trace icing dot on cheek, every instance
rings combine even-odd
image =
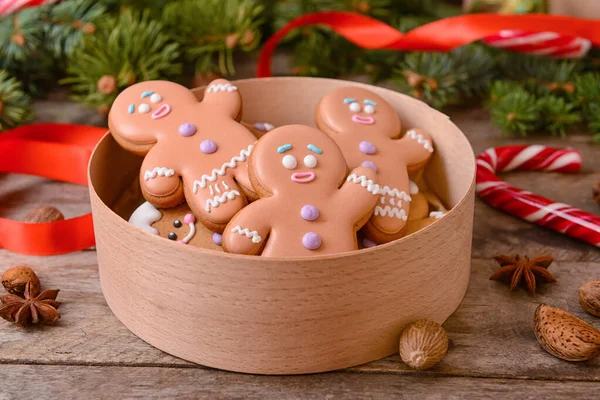
[[[143,103],[139,105],[138,110],[141,113],[146,114],[144,113],[149,113],[151,109],[149,104]]]
[[[304,159],[304,165],[309,168],[315,168],[317,165],[317,160],[315,156],[311,155],[307,155]]]
[[[359,145],[359,150],[363,153],[369,155],[375,154],[376,152],[376,147],[373,143],[366,141],[361,141]]]
[[[312,205],[304,205],[301,209],[301,217],[305,220],[309,221],[313,221],[319,218],[320,214],[318,208]]]
[[[282,160],[282,163],[284,167],[288,169],[292,169],[296,168],[297,164],[297,159],[293,156],[289,154],[285,156],[284,156]]]
[[[201,152],[205,154],[210,154],[214,153],[217,149],[217,145],[214,141],[210,140],[205,140],[201,142],[200,147]]]
[[[359,103],[357,102],[352,102],[351,104],[350,102],[349,109],[353,112],[359,112],[361,111],[361,107]]]
[[[196,133],[197,129],[196,126],[190,123],[185,123],[181,125],[180,124],[179,131],[180,135],[186,137],[190,136]]]
[[[308,232],[303,236],[302,241],[304,247],[310,250],[315,250],[319,248],[322,244],[322,241],[321,236],[314,232]]]

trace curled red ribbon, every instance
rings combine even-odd
[[[498,33],[503,30],[525,30],[529,32],[553,32],[563,35],[587,38],[595,46],[600,46],[600,23],[596,20],[581,19],[572,17],[541,14],[511,15],[487,14],[470,14],[442,19],[420,26],[404,34],[383,22],[360,14],[348,12],[320,12],[305,15],[291,21],[272,36],[262,48],[257,65],[257,77],[272,77],[271,60],[277,44],[292,30],[302,26],[321,25],[326,26],[358,46],[367,49],[411,50],[416,51],[448,51]]]
[[[106,132],[106,128],[66,124],[31,124],[0,134],[0,172],[27,174],[87,186],[87,165],[93,149],[97,143]],[[74,218],[61,221],[35,224],[0,218],[0,247],[18,253],[34,255],[56,255],[80,250],[92,247],[95,243],[91,213]]]

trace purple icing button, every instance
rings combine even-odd
[[[222,245],[222,234],[214,232],[212,238],[213,242],[217,245]]]
[[[214,141],[210,140],[205,140],[201,142],[200,147],[201,152],[205,154],[210,154],[214,153],[217,149],[217,145]]]
[[[179,130],[180,135],[186,137],[191,136],[196,133],[197,129],[195,125],[189,123],[185,123],[180,125]]]
[[[376,153],[376,149],[375,145],[370,142],[366,141],[361,141],[359,145],[359,148],[362,153],[369,155],[375,154]]]
[[[301,210],[301,217],[305,220],[309,221],[313,221],[317,219],[318,218],[320,214],[318,208],[312,205],[304,205]]]
[[[312,250],[316,250],[317,249],[321,246],[322,242],[321,236],[314,232],[308,232],[303,236],[302,241],[303,244],[305,248]]]
[[[366,161],[362,162],[361,166],[366,167],[371,169],[375,172],[377,172],[377,168],[375,164],[371,161]]]

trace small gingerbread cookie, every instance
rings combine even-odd
[[[346,178],[347,166],[342,153],[337,145],[329,136],[314,128],[300,125],[288,125],[274,129],[258,141],[249,160],[249,174],[253,186],[260,198],[243,209],[230,221],[223,235],[223,246],[226,251],[243,254],[260,254],[271,257],[302,257],[338,253],[357,249],[356,231],[368,220],[378,200],[379,187],[376,183],[376,172],[367,167],[358,167]]]
[[[221,242],[221,234],[210,231],[201,224],[196,223],[196,220],[190,209],[186,204],[182,204],[176,207],[167,209],[157,209],[150,202],[145,202],[136,209],[132,214],[129,220],[131,224],[148,232],[182,244],[186,244],[211,250],[222,251]]]
[[[366,236],[373,241],[383,243],[402,237],[410,212],[409,178],[407,174],[425,166],[433,151],[432,141],[427,133],[418,129],[410,129],[401,138],[401,122],[395,110],[384,99],[372,92],[359,87],[344,87],[336,90],[321,99],[316,111],[316,123],[319,128],[330,135],[341,148],[350,168],[361,166],[368,166],[376,170],[381,188],[381,195],[372,217],[366,225]]]
[[[145,156],[140,173],[140,182],[144,198],[159,208],[169,208],[182,203],[185,198],[193,212],[205,226],[214,231],[222,231],[233,215],[247,204],[245,194],[253,191],[244,165],[256,139],[253,134],[240,123],[242,100],[236,86],[225,80],[219,79],[214,81],[205,89],[203,102],[199,102],[190,90],[175,83],[164,81],[149,81],[136,84],[127,89],[116,98],[109,115],[109,125],[112,135],[121,146],[134,153]]]

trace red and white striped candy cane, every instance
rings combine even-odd
[[[587,242],[596,246],[600,246],[600,217],[575,208],[565,204],[556,202],[524,190],[515,187],[500,179],[496,174],[516,170],[531,170],[573,173],[580,171],[582,163],[581,155],[577,150],[553,148],[539,145],[516,145],[488,149],[477,157],[476,191],[480,198],[490,205],[525,220],[547,228]]]
[[[581,58],[586,55],[591,47],[591,43],[588,39],[577,37],[561,35],[553,32],[531,32],[515,30],[503,30],[496,34],[487,37],[482,41],[491,46],[501,48],[507,50],[530,54],[543,55],[562,58],[577,59]]]
[[[17,11],[23,8],[30,7],[34,7],[58,2],[60,0],[0,0],[0,17]]]

